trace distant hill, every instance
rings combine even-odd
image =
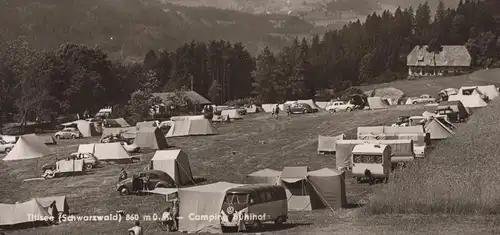
[[[66,42],[97,45],[111,54],[113,58],[122,59],[129,56],[134,57],[142,57],[150,49],[166,48],[172,50],[187,41],[196,40],[202,41],[223,39],[233,41],[240,41],[244,43],[252,54],[267,45],[277,50],[290,41],[281,35],[307,34],[312,29],[311,25],[297,18],[275,15],[256,15],[240,12],[204,7],[186,7],[163,3],[153,0],[87,0],[83,1],[73,0],[18,0],[3,2],[0,8],[0,19],[2,23],[0,30],[0,40],[8,40],[23,35],[36,48],[52,48]]]
[[[406,8],[412,6],[415,10],[418,5],[423,3],[428,2],[431,9],[433,11],[435,10],[439,2],[439,0],[372,0],[372,1],[390,5],[399,6],[403,8]],[[443,0],[446,6],[452,8],[456,8],[460,0]]]

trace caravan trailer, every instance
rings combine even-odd
[[[361,144],[355,146],[352,151],[351,159],[352,163],[352,175],[356,178],[359,184],[363,180],[368,180],[370,184],[373,184],[377,179],[387,181],[392,168],[391,160],[392,154],[391,148],[389,145],[371,144]]]

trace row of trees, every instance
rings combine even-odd
[[[390,81],[406,77],[406,57],[415,45],[429,44],[432,51],[437,53],[443,44],[466,44],[474,58],[474,66],[496,66],[500,60],[500,22],[496,21],[494,8],[484,6],[482,2],[467,1],[459,4],[458,9],[447,9],[440,3],[433,21],[429,6],[423,3],[416,9],[397,9],[394,14],[385,11],[382,15],[371,14],[364,23],[354,22],[338,30],[328,32],[321,38],[317,35],[310,41],[297,39],[290,45],[275,53],[267,47],[254,59],[240,42],[233,44],[227,41],[195,42],[186,43],[172,51],[149,51],[141,64],[127,64],[110,60],[102,50],[84,45],[64,44],[55,50],[35,51],[22,39],[0,44],[0,112],[3,120],[15,116],[18,121],[36,118],[51,119],[61,114],[82,113],[86,110],[94,112],[106,105],[119,105],[121,109],[140,116],[147,115],[148,106],[159,101],[152,98],[151,93],[184,89],[191,89],[219,104],[252,96],[259,102],[274,102],[282,100],[310,98],[323,89],[330,88],[338,92],[354,85]]]

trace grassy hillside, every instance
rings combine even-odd
[[[268,33],[308,33],[312,27],[303,21],[295,21],[294,25],[286,24],[280,28],[278,23],[289,18],[285,16],[263,15],[254,15],[246,13],[204,7],[192,8],[161,3],[154,0],[129,0],[125,1],[113,0],[90,0],[82,1],[70,0],[66,1],[56,0],[21,0],[17,1],[4,1],[0,10],[0,19],[3,23],[0,32],[0,40],[7,40],[23,35],[37,48],[54,47],[66,42],[81,43],[92,45],[98,45],[105,50],[120,58],[127,56],[142,56],[150,49],[161,48],[174,49],[185,41],[196,40],[201,41],[223,39],[233,41],[240,41],[246,44],[251,52],[255,52],[266,45],[278,49],[288,42],[281,37],[271,37]]]
[[[500,135],[500,100],[495,100],[487,107],[475,113],[468,123],[460,127],[457,134],[451,138],[439,143],[437,148],[431,154],[428,161],[413,164],[407,169],[394,175],[392,181],[370,200],[367,210],[372,213],[481,213],[487,214],[500,212],[499,202],[500,188],[500,163],[498,154],[500,150],[498,143]]]
[[[424,78],[413,80],[400,80],[388,83],[376,84],[358,87],[363,91],[367,91],[379,88],[392,87],[402,90],[406,96],[418,96],[425,94],[436,95],[440,90],[448,88],[460,88],[461,86],[476,85],[490,85],[492,84],[500,86],[500,69],[491,69],[487,70],[480,70],[470,74],[457,76],[445,77],[438,77]]]

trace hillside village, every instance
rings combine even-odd
[[[497,222],[498,143],[500,80],[500,6],[496,1],[418,2],[417,7],[396,7],[388,11],[389,0],[376,2],[329,2],[303,1],[248,3],[233,0],[234,10],[219,7],[229,1],[155,1],[62,3],[56,0],[36,4],[25,1],[7,3],[0,17],[14,17],[0,33],[0,228],[0,234],[163,234],[167,233],[342,234],[495,234],[500,228]],[[362,20],[353,20],[340,27],[318,29],[317,22],[339,16],[319,14],[323,7],[367,16]],[[255,12],[273,4],[287,6],[267,12]],[[290,14],[292,7],[303,10],[303,14]]]

